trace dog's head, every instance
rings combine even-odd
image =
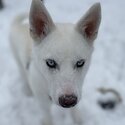
[[[30,14],[30,29],[31,37],[32,37],[34,41],[33,50],[35,63],[39,68],[40,74],[41,72],[41,77],[45,77],[45,81],[41,81],[41,82],[45,82],[48,87],[49,95],[55,103],[62,106],[63,107],[71,107],[77,104],[81,98],[82,88],[83,81],[89,66],[90,61],[93,49],[93,43],[97,36],[100,23],[101,19],[101,8],[99,3],[94,4],[80,20],[78,23],[74,24],[55,24],[46,9],[42,2],[39,0],[33,0],[31,7]]]

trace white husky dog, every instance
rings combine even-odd
[[[11,41],[11,45],[15,56],[21,69],[22,74],[26,79],[28,84],[32,91],[32,92],[39,101],[41,107],[44,112],[44,116],[43,125],[52,125],[52,120],[50,110],[52,102],[62,107],[66,108],[70,108],[72,116],[79,122],[77,119],[79,119],[75,112],[77,111],[75,105],[80,101],[81,97],[83,81],[88,69],[90,63],[91,57],[93,50],[93,43],[97,36],[99,27],[101,20],[101,8],[100,3],[95,3],[79,21],[75,24],[68,24],[54,23],[46,8],[41,0],[32,0],[32,3],[29,16],[29,25],[23,24],[23,20],[25,19],[25,15],[20,15],[14,22],[12,25],[10,37]]]

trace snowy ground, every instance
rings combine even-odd
[[[125,62],[125,36],[124,32],[125,26],[125,0],[100,0],[102,7],[102,22],[98,39],[95,44],[95,51],[94,51],[92,63],[85,81],[83,92],[83,99],[79,106],[83,113],[84,125],[121,125],[125,124]],[[28,11],[32,0],[5,0],[6,8],[2,11],[0,11],[0,125],[40,125],[42,114],[37,104],[32,97],[28,97],[23,93],[22,84],[22,79],[19,73],[15,62],[10,49],[8,37],[10,24],[14,16],[21,12]],[[76,22],[87,9],[92,4],[98,0],[69,0],[65,1],[53,0],[46,0],[46,5],[51,14],[53,18],[56,22]],[[110,111],[106,111],[102,109],[98,106],[97,101],[104,95],[100,95],[96,89],[101,87],[113,88],[119,92],[123,101],[115,109]],[[58,112],[54,107],[53,112],[55,118],[55,123],[59,125],[70,125],[73,123],[67,115],[62,121]]]

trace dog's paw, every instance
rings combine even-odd
[[[77,109],[73,109],[75,110],[71,111],[71,115],[74,123],[76,125],[83,125],[83,120],[81,112]]]
[[[83,125],[83,121],[81,117],[82,116],[78,117],[75,117],[75,119],[73,119],[75,125]]]
[[[53,122],[48,119],[49,120],[42,120],[42,124],[40,125],[53,125]]]

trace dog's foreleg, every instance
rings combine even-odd
[[[41,105],[42,110],[43,114],[42,125],[53,125],[53,122],[51,112],[51,106],[47,101],[46,99],[46,103]]]
[[[77,107],[73,107],[70,111],[70,113],[74,123],[80,125],[84,124],[83,123],[82,115],[80,111]]]
[[[53,122],[51,112],[51,102],[49,98],[45,92],[45,91],[41,89],[41,93],[42,91],[41,95],[40,93],[36,93],[35,91],[34,96],[36,96],[37,101],[38,100],[41,110],[41,111],[43,115],[42,119],[41,123],[42,121],[41,125],[53,125]],[[37,88],[36,92],[38,90]]]
[[[33,63],[30,68],[29,75],[29,83],[34,96],[35,96],[38,101],[40,105],[41,110],[43,115],[42,124],[40,125],[53,125],[51,113],[51,103],[50,99],[48,95],[48,90],[47,86],[48,87],[45,79],[41,73],[41,71],[40,73],[38,69]]]

